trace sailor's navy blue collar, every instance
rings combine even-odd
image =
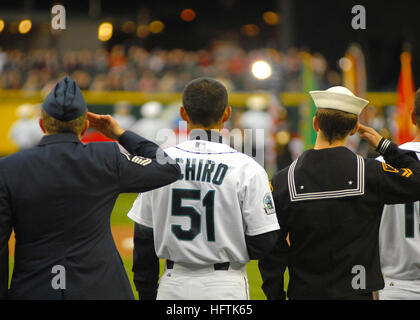
[[[40,146],[49,144],[58,143],[81,143],[81,142],[77,135],[73,133],[70,133],[64,132],[62,133],[44,135],[38,145]]]
[[[190,131],[189,136],[189,140],[201,140],[206,141],[219,143],[223,143],[223,136],[218,131],[214,130],[213,130],[194,129]]]

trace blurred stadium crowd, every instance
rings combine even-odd
[[[78,83],[82,90],[105,91],[177,92],[181,92],[187,82],[196,77],[205,76],[216,78],[225,84],[229,91],[250,91],[258,89],[266,89],[276,92],[301,90],[301,67],[302,59],[299,50],[292,48],[285,53],[272,49],[261,49],[248,51],[231,44],[219,44],[208,50],[188,51],[181,49],[164,50],[156,49],[149,51],[137,46],[125,47],[121,45],[115,45],[109,50],[102,48],[94,52],[87,50],[59,52],[53,49],[34,49],[27,51],[15,50],[0,50],[0,89],[42,90],[47,92],[65,74],[70,75]],[[319,53],[313,53],[313,69],[320,89],[341,84],[341,77],[339,73],[329,67],[325,57]],[[253,77],[250,71],[250,66],[256,59],[264,59],[272,65],[274,75],[269,79],[262,81]]]
[[[44,97],[64,75],[70,75],[83,90],[99,91],[134,91],[148,93],[169,92],[181,92],[188,81],[197,77],[208,76],[221,81],[227,88],[229,92],[269,92],[271,97],[265,100],[255,95],[247,100],[245,108],[235,108],[231,120],[227,124],[227,129],[250,129],[254,132],[258,129],[265,129],[265,151],[255,149],[255,142],[252,141],[254,154],[265,154],[264,164],[269,172],[278,170],[290,164],[305,148],[304,139],[300,131],[296,114],[292,120],[288,111],[275,97],[282,92],[303,92],[303,52],[293,48],[284,53],[273,49],[245,50],[230,43],[218,43],[210,49],[195,51],[188,51],[181,49],[164,50],[156,49],[150,51],[138,46],[125,47],[121,45],[115,45],[109,49],[101,48],[94,52],[88,50],[59,52],[52,49],[33,49],[28,51],[14,50],[0,50],[0,89],[11,89],[27,91],[40,91]],[[141,106],[139,114],[133,114],[133,106],[127,101],[120,101],[113,106],[113,114],[125,129],[129,129],[157,142],[156,136],[160,129],[167,128],[178,132],[180,119],[178,112],[181,101],[174,101],[173,105],[163,106],[159,101],[152,101]],[[23,105],[17,111],[18,119],[10,129],[9,138],[20,150],[36,145],[42,135],[38,125],[39,106]],[[325,89],[329,87],[342,84],[342,75],[329,66],[323,54],[313,52],[311,66],[318,89]],[[361,115],[362,122],[371,126],[389,138],[393,131],[393,110],[388,108],[378,109],[371,105]],[[272,67],[272,76],[265,80],[256,79],[250,71],[252,63],[257,60],[266,60]],[[365,156],[369,156],[372,151],[356,134],[349,141],[349,148]],[[92,130],[84,137],[84,142],[97,141],[103,138]],[[246,136],[242,133],[244,141],[256,138]]]

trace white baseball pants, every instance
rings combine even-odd
[[[203,267],[202,266],[174,263],[173,269],[166,269],[160,280],[157,297],[157,300],[249,300],[249,287],[247,279],[246,268],[244,264],[230,263],[229,270],[215,270],[213,265]]]
[[[385,279],[385,286],[383,290],[378,291],[378,296],[379,300],[420,300],[420,280],[399,280]]]

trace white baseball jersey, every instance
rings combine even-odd
[[[380,227],[379,242],[381,264],[381,268],[385,278],[400,280],[420,280],[420,214],[419,201],[414,203],[390,205],[386,205],[384,209]],[[411,150],[415,151],[420,160],[420,142],[409,142],[400,146],[401,149]]]
[[[231,148],[225,144],[200,140],[188,140],[164,151],[181,166],[182,178],[170,185],[139,195],[128,215],[133,221],[154,229],[154,245],[158,257],[168,259],[180,263],[187,263],[204,265],[227,262],[248,263],[249,259],[244,235],[254,236],[279,229],[268,178],[264,169],[250,157]]]

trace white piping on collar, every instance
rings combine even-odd
[[[318,192],[306,193],[302,193],[298,194],[296,190],[296,186],[294,176],[294,171],[298,158],[290,165],[288,172],[288,185],[290,200],[292,202],[309,200],[313,200],[335,198],[339,198],[346,197],[363,195],[365,192],[365,164],[364,160],[360,155],[356,155],[357,157],[357,182],[356,187],[352,189],[348,189],[331,191]]]

